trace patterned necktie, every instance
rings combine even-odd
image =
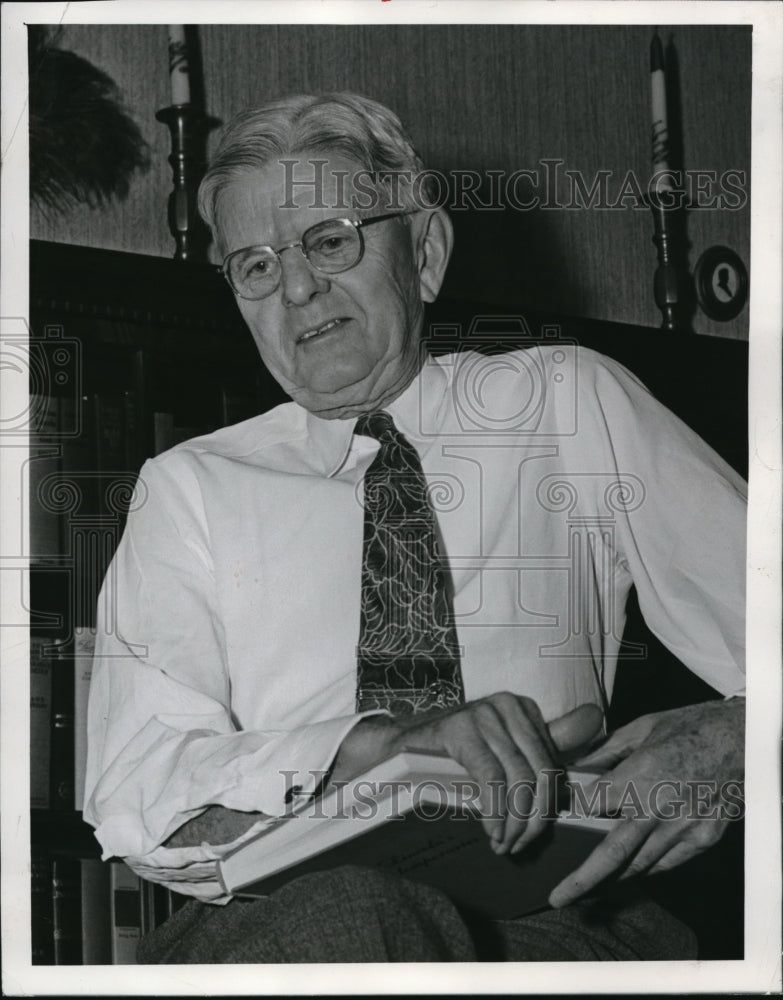
[[[391,417],[383,411],[361,416],[354,432],[379,440],[380,448],[364,478],[364,529],[360,635],[357,650],[357,711],[384,708],[398,716],[464,703],[457,637],[453,619],[450,573],[440,554],[435,513],[430,504],[426,480],[417,451],[396,428]]]

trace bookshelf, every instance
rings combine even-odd
[[[84,726],[91,632],[100,584],[123,529],[135,478],[144,460],[182,440],[255,415],[286,398],[262,364],[224,279],[212,267],[113,251],[35,241],[30,242],[30,447],[28,492],[31,646],[31,823],[33,928],[33,961],[45,965],[129,961],[137,937],[170,914],[177,901],[159,887],[141,884],[120,862],[101,864],[92,828],[82,821]]]

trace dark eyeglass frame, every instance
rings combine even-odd
[[[358,265],[363,256],[365,247],[364,240],[361,230],[371,225],[395,218],[407,216],[416,213],[418,209],[394,212],[359,220],[344,218],[327,219],[307,228],[299,241],[290,243],[276,249],[268,245],[256,244],[237,249],[226,256],[222,264],[218,269],[224,276],[235,295],[250,301],[259,301],[274,293],[279,286],[282,276],[282,264],[280,256],[285,250],[298,248],[309,265],[320,273],[331,274],[343,273]],[[359,252],[355,261],[349,265],[335,270],[324,270],[311,261],[303,246],[309,232],[327,223],[337,223],[354,228],[359,238]],[[277,281],[271,289],[258,297],[242,296],[233,283],[230,273],[230,261],[238,255],[253,250],[258,251],[263,250],[268,251],[276,258],[278,265]]]

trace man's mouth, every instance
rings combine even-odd
[[[311,340],[324,334],[347,321],[348,317],[341,317],[339,318],[331,319],[320,326],[306,331],[297,339],[297,343],[303,343]]]

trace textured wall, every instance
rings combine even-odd
[[[204,25],[199,28],[207,112],[224,122],[241,109],[282,93],[306,90],[353,89],[389,103],[406,122],[428,166],[488,170],[541,169],[541,158],[562,159],[563,169],[581,171],[589,181],[601,170],[609,170],[609,200],[617,199],[623,177],[632,169],[646,183],[649,152],[649,28],[625,26],[236,26]],[[596,317],[657,325],[660,319],[651,293],[655,256],[650,215],[630,208],[453,213],[459,246],[447,279],[446,293]],[[89,26],[64,27],[59,44],[87,58],[114,77],[153,151],[153,167],[136,180],[126,202],[100,211],[80,209],[63,218],[47,219],[33,210],[33,237],[168,256],[173,251],[164,216],[170,181],[168,131],[154,119],[154,111],[169,102],[165,26]],[[736,27],[678,26],[670,30],[678,59],[682,103],[683,163],[690,170],[750,170],[750,30]],[[733,248],[749,263],[749,207],[736,211],[703,209],[689,214],[690,265],[706,247],[719,242]],[[718,325],[697,312],[693,325],[697,331],[741,338],[747,336],[747,307],[735,321]],[[568,203],[568,188],[562,185],[559,201]]]

